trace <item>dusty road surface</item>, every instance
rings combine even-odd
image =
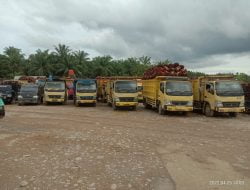
[[[224,190],[250,190],[250,115],[241,114],[236,118],[230,118],[226,116],[207,118],[201,115],[192,113],[187,116],[176,115],[160,116],[155,111],[145,110],[142,106],[136,111],[113,110],[105,104],[98,104],[97,107],[74,107],[73,105],[29,106],[6,105],[6,117],[0,121],[0,189],[56,189],[60,190],[65,189],[102,190],[129,189],[138,190],[142,189],[167,190]]]

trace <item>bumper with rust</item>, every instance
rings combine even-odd
[[[164,107],[166,111],[182,111],[186,112],[193,111],[193,107],[191,106],[166,106]]]
[[[215,108],[215,111],[220,112],[226,112],[224,113],[231,112],[237,113],[244,112],[245,111],[245,107],[241,107],[229,108],[217,108],[219,107]]]

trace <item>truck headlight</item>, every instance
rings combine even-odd
[[[119,98],[115,98],[115,102],[119,102],[121,100]]]
[[[243,99],[240,103],[240,107],[244,107],[245,105],[245,101]]]
[[[10,94],[8,94],[7,97],[12,97],[12,95]]]
[[[18,95],[18,99],[21,99],[24,98],[20,95]]]
[[[172,102],[170,101],[165,101],[165,105],[167,106],[171,106],[172,104]]]
[[[32,97],[35,99],[39,98],[38,97],[37,95]]]
[[[223,103],[220,101],[218,101],[215,103],[216,107],[223,107]]]
[[[188,101],[187,104],[187,106],[193,106],[193,101]]]

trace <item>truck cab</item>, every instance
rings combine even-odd
[[[15,98],[14,96],[14,92],[11,85],[0,85],[0,96],[5,103],[6,104],[11,104],[12,102]]]
[[[32,84],[24,84],[23,86],[22,84],[18,97],[18,105],[31,104],[41,104],[41,103],[43,100],[43,92],[42,87],[38,86],[40,85]]]
[[[65,81],[61,80],[55,80],[57,81],[52,80],[54,81],[46,81],[44,88],[44,97],[43,101],[45,104],[52,103],[58,103],[65,104],[67,100],[67,91]]]
[[[92,79],[82,79],[78,80],[75,80],[74,83],[74,102],[76,106],[79,106],[81,104],[91,104],[94,106],[96,106],[97,95],[97,91],[96,80]]]
[[[235,80],[231,77],[215,76],[208,77],[201,77],[193,81],[193,88],[195,92],[194,105],[195,109],[201,109],[206,116],[214,116],[215,112],[222,113],[229,113],[230,116],[234,117],[240,112],[244,112],[245,109],[244,104],[244,93],[241,84]]]
[[[0,118],[3,118],[5,115],[5,109],[4,102],[0,96]]]
[[[115,111],[118,107],[130,107],[136,110],[138,103],[137,80],[121,80],[117,79],[119,80],[111,80],[107,82],[106,91],[107,97],[107,101],[109,105],[113,105],[112,106]]]

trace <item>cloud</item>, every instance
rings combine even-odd
[[[229,55],[231,59],[238,60],[237,55],[241,56],[245,53],[250,51],[250,1],[242,0],[222,0],[218,1],[214,0],[207,1],[193,0],[175,0],[177,1],[165,0],[150,1],[144,0],[108,0],[104,1],[98,0],[48,0],[40,1],[32,0],[28,1],[22,0],[5,1],[1,0],[0,13],[0,37],[1,35],[0,49],[10,45],[21,47],[27,54],[34,52],[36,48],[50,48],[59,43],[64,43],[70,46],[74,49],[81,49],[97,55],[109,54],[117,58],[146,55],[151,56],[153,60],[171,59],[172,60],[186,63],[188,67],[205,68],[211,63],[210,66],[214,66],[214,58],[221,60],[219,65],[229,64],[229,62],[221,59]],[[202,62],[199,60],[207,60]]]

